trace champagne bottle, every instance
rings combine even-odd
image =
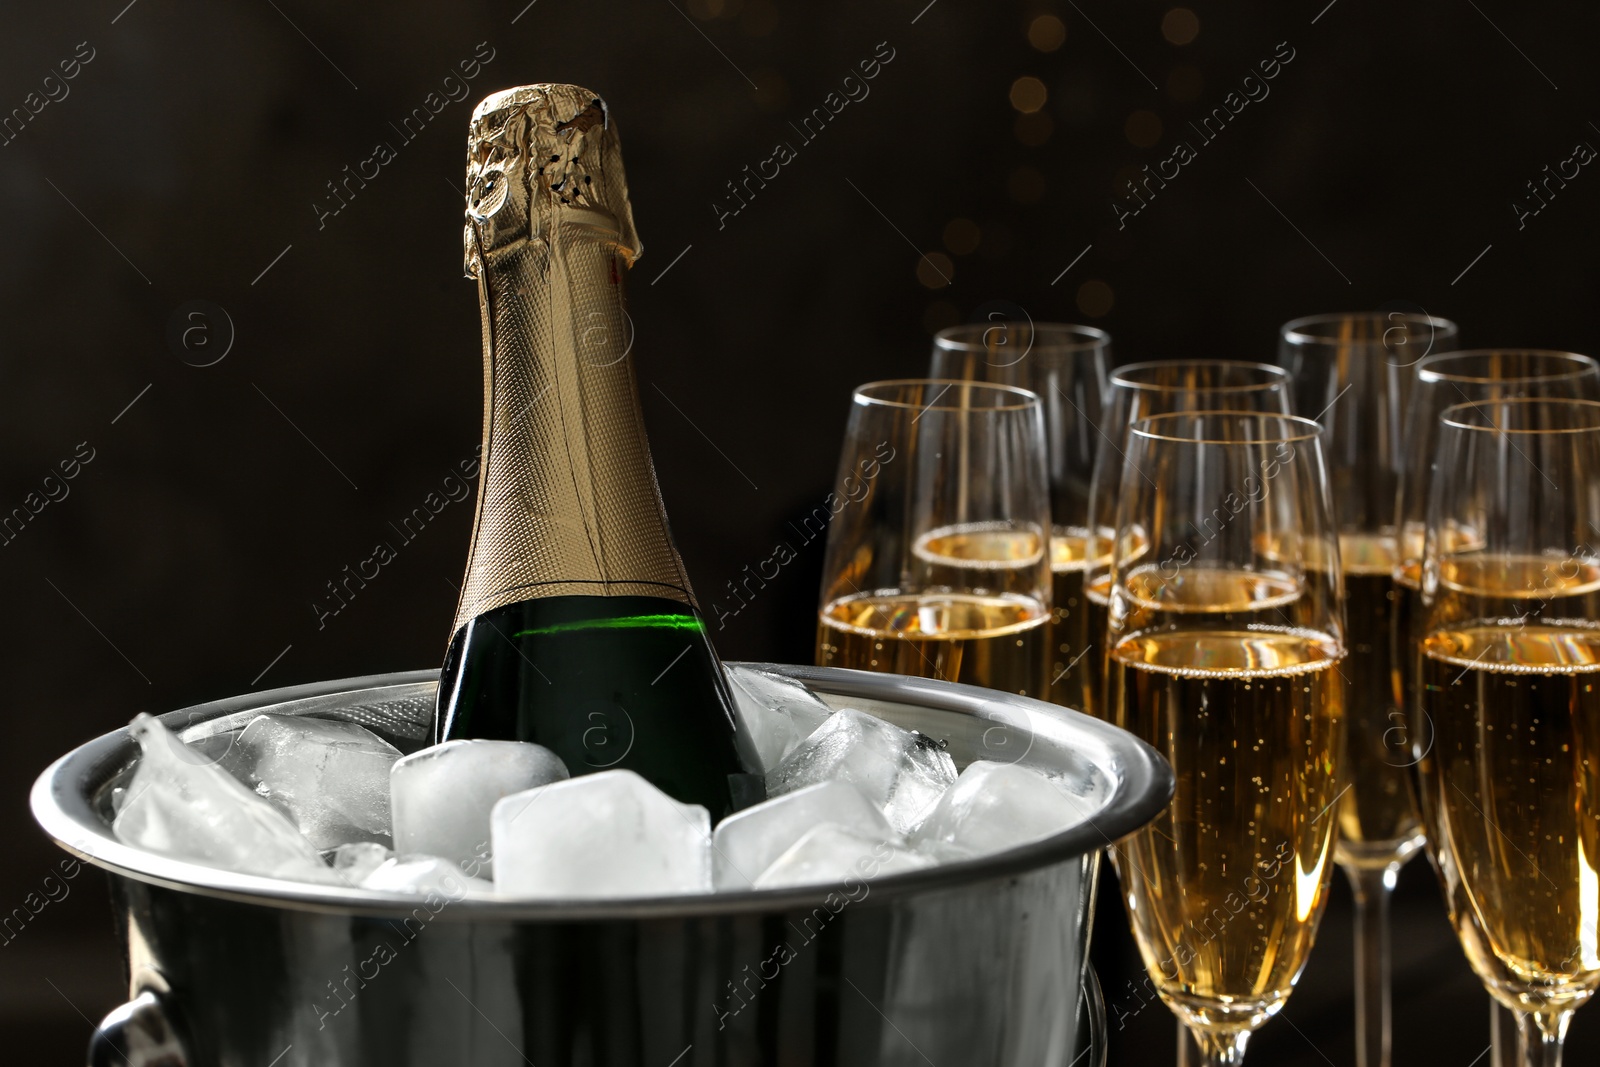
[[[485,367],[485,410],[479,496],[469,558],[439,691],[434,740],[481,738],[533,741],[556,751],[574,776],[611,768],[632,769],[681,802],[705,805],[715,818],[759,797],[756,777],[742,774],[734,742],[731,695],[668,528],[643,427],[622,300],[622,278],[640,254],[614,124],[602,99],[577,86],[542,84],[504,90],[483,100],[474,111],[469,138],[465,246],[466,274],[478,282]]]

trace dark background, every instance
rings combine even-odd
[[[472,103],[494,89],[537,80],[576,81],[604,94],[619,122],[645,254],[630,286],[638,373],[664,494],[701,600],[710,601],[828,492],[851,385],[922,371],[932,330],[1003,308],[1109,328],[1120,358],[1271,357],[1277,324],[1304,312],[1415,306],[1462,321],[1466,342],[1600,350],[1593,298],[1600,177],[1588,166],[1520,229],[1511,201],[1581,141],[1599,145],[1592,6],[1461,2],[1187,2],[1199,27],[1164,3],[738,0],[332,5],[295,0],[103,0],[6,6],[0,14],[0,115],[27,105],[74,52],[94,56],[0,151],[0,514],[20,505],[85,441],[95,458],[0,549],[7,684],[0,913],[21,905],[61,856],[26,815],[28,785],[54,756],[131,718],[256,688],[439,663],[472,522],[470,503],[453,503],[339,614],[319,620],[312,603],[474,450],[482,406],[476,297],[461,268],[463,141]],[[122,997],[104,881],[87,871],[0,950],[0,1044],[7,1062],[77,1064],[92,1023]],[[1452,940],[1425,862],[1406,869],[1397,916],[1397,1058],[1468,1067],[1486,1046],[1486,1004]],[[1301,990],[1252,1045],[1252,1063],[1353,1063],[1347,897],[1341,884]],[[715,638],[729,658],[809,660],[821,544],[815,542]],[[1211,144],[1188,129],[1282,43],[1295,56]],[[1168,156],[1181,137],[1199,152],[1122,230],[1110,205],[1122,180]],[[392,129],[485,41],[494,53],[467,90],[408,144]],[[883,43],[895,56],[811,144],[790,129]],[[1168,1061],[1173,1022],[1152,1006],[1115,1034],[1115,1062]],[[1105,902],[1098,954],[1115,1015],[1135,970],[1114,898]],[[782,139],[799,155],[721,227],[713,203]],[[381,139],[398,155],[320,229],[314,204]],[[1580,1012],[1568,1062],[1594,1057],[1600,1027]]]

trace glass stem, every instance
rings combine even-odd
[[[1562,1056],[1562,1048],[1571,1016],[1571,1010],[1563,1011],[1517,1013],[1520,1057],[1520,1067],[1560,1067]]]
[[[1250,1035],[1250,1030],[1227,1030],[1195,1027],[1191,1031],[1199,1049],[1201,1067],[1242,1067],[1246,1044]]]
[[[1391,1041],[1389,904],[1400,866],[1397,862],[1383,868],[1345,867],[1355,901],[1355,946],[1357,1067],[1389,1067]]]
[[[1516,1067],[1520,1063],[1519,1042],[1519,1027],[1517,1014],[1491,996],[1489,1000],[1491,1012],[1491,1048],[1490,1067]]]
[[[1176,1061],[1177,1067],[1193,1067],[1192,1045],[1188,1026],[1180,1019],[1177,1023],[1177,1038]]]

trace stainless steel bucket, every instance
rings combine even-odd
[[[777,667],[836,707],[855,707],[945,741],[959,767],[976,758],[1018,760],[1081,780],[1099,809],[1090,822],[1002,855],[842,886],[644,900],[516,903],[377,893],[341,887],[292,885],[173,860],[124,845],[108,829],[109,793],[128,776],[137,749],[125,730],[98,738],[57,761],[35,782],[34,817],[65,849],[109,871],[128,962],[131,1000],[108,1016],[91,1049],[91,1062],[197,1067],[741,1067],[752,1065],[867,1067],[1085,1067],[1076,1018],[1086,976],[1087,932],[1100,849],[1150,820],[1171,798],[1171,770],[1153,749],[1106,723],[1038,701],[942,682],[823,668]],[[437,674],[413,672],[313,684],[231,698],[163,716],[168,726],[193,738],[267,711],[386,723],[427,721]],[[421,744],[420,730],[401,730],[395,740],[403,749]]]

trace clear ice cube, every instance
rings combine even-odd
[[[532,743],[485,740],[454,740],[420,750],[395,762],[389,780],[393,816],[394,846],[401,856],[420,855],[444,857],[475,875],[490,873],[490,814],[496,803],[508,795],[569,778],[566,766],[553,751]]]
[[[354,887],[394,855],[392,851],[384,846],[373,842],[356,842],[339,845],[332,857],[333,870]]]
[[[885,811],[891,825],[902,834],[918,823],[956,777],[953,760],[932,740],[857,710],[845,709],[835,713],[769,772],[766,779],[769,796],[779,796],[823,781],[840,780],[856,786],[866,797]]]
[[[458,900],[473,894],[493,894],[494,886],[488,881],[468,876],[458,865],[444,858],[431,856],[409,856],[387,859],[360,881],[361,888],[378,891],[415,893],[419,894],[436,893],[450,900]]]
[[[734,698],[735,709],[736,739],[743,762],[753,773],[765,773],[774,767],[832,714],[832,709],[815,696],[802,684],[779,674],[747,666],[732,666],[726,672]]]
[[[318,852],[282,811],[265,801],[223,769],[186,751],[183,743],[155,718],[143,713],[133,720],[129,731],[143,750],[123,803],[112,825],[117,838],[129,845],[181,859],[243,873],[322,883],[338,881]]]
[[[196,737],[194,729],[181,729],[175,732],[184,743],[187,752],[193,754],[199,762],[221,763],[239,739],[242,728],[230,730],[220,731]]]
[[[863,835],[835,825],[825,824],[809,831],[787,850],[756,879],[756,888],[845,883],[853,879],[861,881],[933,866],[934,860],[886,840]]]
[[[903,754],[901,766],[885,809],[890,823],[902,832],[906,832],[922,821],[948,788],[958,780],[953,758],[931,738],[919,733],[914,735],[914,742]]]
[[[731,815],[717,825],[713,838],[714,887],[719,890],[750,889],[757,878],[804,835],[823,823],[837,826],[876,840],[899,840],[885,816],[857,787],[845,781],[828,781],[789,793]]]
[[[401,756],[397,749],[359,724],[308,717],[265,714],[255,717],[220,755],[219,765],[287,814],[316,848],[326,850],[352,841],[390,842],[389,768]]]
[[[537,788],[505,798],[495,805],[492,816],[495,889],[503,895],[527,898],[585,898],[649,896],[709,892],[712,888],[710,815],[704,807],[679,803],[630,770],[609,770]]]
[[[1096,807],[1087,799],[1072,794],[1065,784],[1023,765],[976,760],[963,771],[954,786],[947,790],[911,837],[913,845],[924,851],[975,855],[1002,850],[1058,833],[1091,817]]]

